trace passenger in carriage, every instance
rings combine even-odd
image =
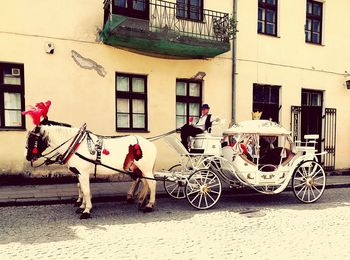
[[[194,122],[190,122],[189,124],[185,124],[181,129],[181,141],[185,148],[188,150],[189,146],[188,143],[188,139],[191,135],[193,137],[206,131],[211,127],[213,122],[220,120],[217,118],[213,120],[213,118],[211,114],[209,114],[209,112],[210,108],[208,104],[203,104],[201,107],[201,115],[197,123],[193,124],[190,124]]]
[[[251,139],[247,140],[246,139],[246,143],[244,140],[240,141],[239,145],[242,152],[247,158],[249,160],[253,162],[253,153],[254,155],[253,148],[253,144]],[[234,136],[225,136],[226,140],[222,143],[232,147],[234,147],[235,146],[237,142]]]

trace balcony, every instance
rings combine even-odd
[[[104,5],[104,26],[100,36],[101,40],[106,44],[113,46],[147,54],[150,55],[192,59],[197,58],[202,59],[211,58],[226,52],[230,50],[229,35],[228,31],[229,21],[229,15],[225,13],[188,6],[165,1],[155,0],[105,0]]]

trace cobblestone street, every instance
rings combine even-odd
[[[291,192],[286,192],[276,196],[267,196],[252,194],[229,196],[223,197],[214,209],[205,211],[198,211],[191,208],[186,200],[176,201],[169,199],[158,199],[157,210],[153,213],[147,214],[137,211],[136,205],[128,205],[122,202],[94,203],[93,219],[79,220],[72,205],[27,206],[21,207],[0,207],[0,259],[167,259],[338,259],[346,259],[350,254],[350,208],[349,189],[331,189],[326,191],[319,203],[308,205],[299,203]]]

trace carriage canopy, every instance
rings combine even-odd
[[[286,135],[290,135],[292,133],[291,132],[287,130],[279,124],[278,123],[267,120],[249,120],[241,122],[235,124],[230,128],[225,131],[224,130],[224,135],[246,134],[256,134],[266,136]]]

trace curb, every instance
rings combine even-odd
[[[8,199],[0,201],[0,207],[23,206],[33,206],[46,205],[69,204],[74,204],[76,197],[74,196],[66,196],[62,197],[55,197],[33,198],[20,198]],[[93,203],[108,202],[121,202],[126,201],[126,194],[115,194],[111,195],[97,195],[91,199]],[[238,189],[224,188],[222,191],[222,196],[225,197],[242,194],[257,194],[257,192],[250,188],[242,188]],[[350,183],[342,183],[336,184],[327,184],[325,189],[346,188],[350,188]],[[172,198],[164,191],[157,193],[157,199]],[[292,189],[289,185],[284,191],[292,191]]]

